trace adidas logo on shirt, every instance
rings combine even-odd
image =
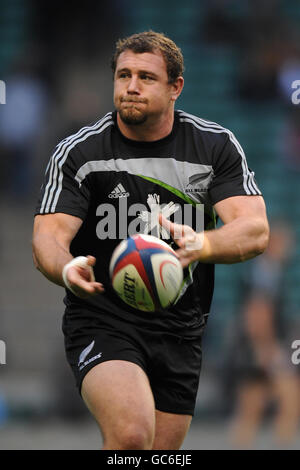
[[[127,197],[131,194],[128,192],[127,193],[124,187],[120,182],[112,191],[108,196],[110,198],[116,198]]]

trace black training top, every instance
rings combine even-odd
[[[79,299],[68,290],[65,302],[69,307],[88,306],[95,315],[95,319],[101,315],[115,316],[144,327],[171,331],[194,336],[205,323],[211,305],[214,283],[214,265],[194,262],[184,272],[185,281],[179,300],[169,310],[150,313],[137,310],[124,303],[111,288],[108,269],[112,252],[122,239],[135,233],[148,233],[158,236],[156,225],[150,233],[150,211],[153,204],[159,204],[164,213],[172,220],[190,225],[198,231],[215,227],[215,213],[212,205],[226,198],[239,195],[260,195],[253,173],[248,167],[243,150],[232,132],[215,123],[201,119],[182,111],[176,111],[172,132],[161,140],[150,142],[133,141],[124,137],[118,129],[115,112],[107,114],[92,126],[85,127],[58,144],[47,168],[37,208],[35,214],[65,213],[81,218],[84,222],[71,244],[72,256],[93,255],[98,260],[94,269],[96,280],[104,284],[106,290],[104,294],[84,300]],[[166,237],[165,231],[161,231],[160,236]]]

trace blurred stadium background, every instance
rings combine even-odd
[[[33,267],[31,256],[31,236],[34,208],[45,168],[53,147],[63,138],[112,109],[112,79],[109,63],[117,38],[136,32],[151,29],[166,33],[181,47],[185,58],[185,89],[176,107],[221,124],[234,132],[244,149],[250,166],[264,195],[270,220],[289,228],[293,241],[277,290],[281,298],[280,315],[286,334],[280,339],[291,364],[291,341],[300,338],[300,190],[300,105],[292,104],[292,82],[300,79],[300,6],[298,0],[211,0],[165,1],[112,0],[73,2],[25,0],[0,0],[0,79],[6,83],[6,104],[0,104],[0,182],[1,206],[0,259],[1,264],[0,337],[6,344],[6,364],[0,364],[0,449],[95,449],[100,447],[97,426],[83,406],[75,389],[72,376],[65,361],[61,328],[63,290],[49,283]],[[190,449],[234,448],[228,437],[236,405],[231,376],[227,373],[233,333],[241,318],[245,282],[249,281],[251,261],[236,266],[217,266],[214,302],[204,340],[204,357],[195,418],[183,448]],[[274,441],[272,419],[275,408],[270,402],[261,423],[251,448],[280,448]],[[299,448],[299,424],[295,436],[286,445],[292,448]],[[294,374],[299,376],[300,366],[290,364]],[[238,346],[233,355],[239,356]]]

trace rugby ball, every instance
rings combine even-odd
[[[151,235],[137,234],[121,242],[115,249],[112,255],[109,268],[110,276],[113,288],[120,298],[127,304],[142,311],[152,312],[156,310],[165,309],[171,306],[174,302],[179,294],[183,279],[183,270],[181,264],[172,248],[165,242]]]

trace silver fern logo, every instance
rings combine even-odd
[[[213,172],[212,168],[207,166],[207,171],[203,171],[202,173],[195,174],[189,177],[189,181],[185,191],[188,193],[200,193],[207,192],[212,180],[213,176]]]
[[[102,352],[100,352],[94,356],[87,360],[85,360],[88,355],[92,350],[94,346],[95,342],[95,340],[93,340],[81,353],[79,359],[78,366],[80,371],[86,366],[97,359],[102,357]]]
[[[92,343],[85,348],[81,353],[79,358],[78,367],[83,363],[90,352],[93,349],[95,342],[93,339]]]

